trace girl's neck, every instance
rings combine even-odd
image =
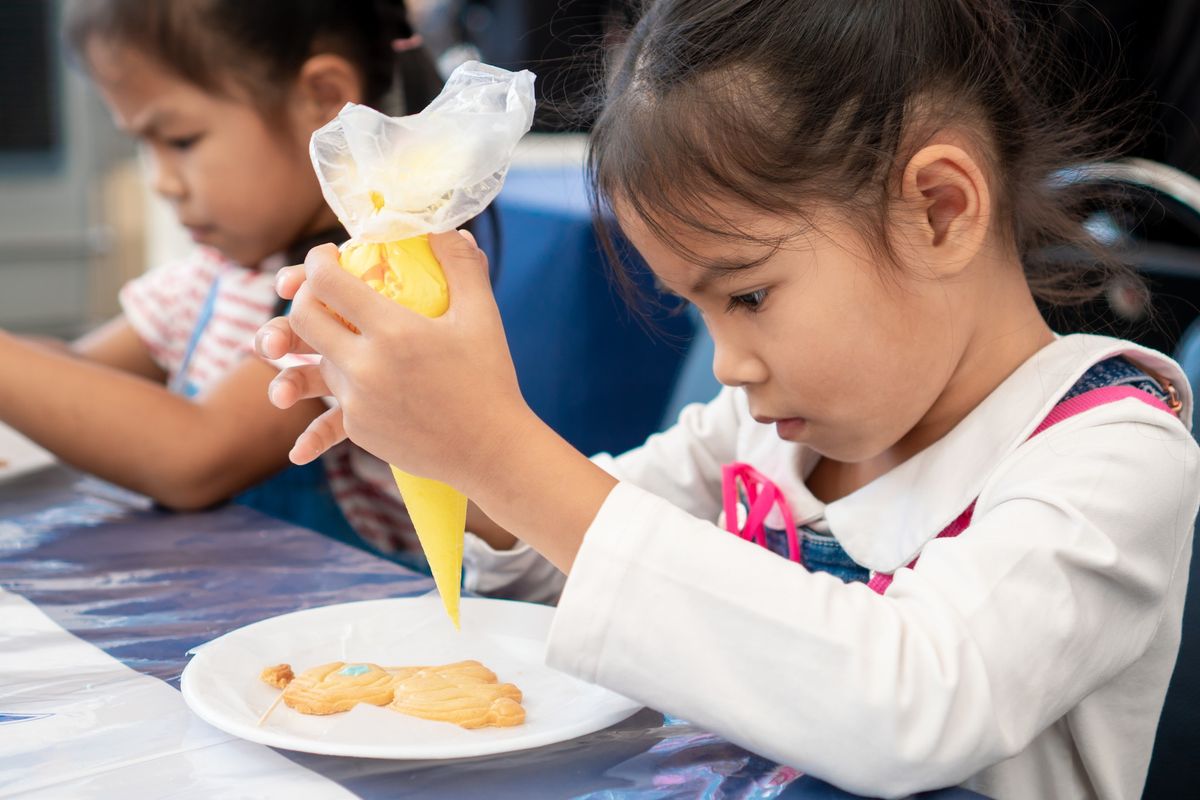
[[[1012,291],[993,294],[978,306],[978,312],[988,314],[972,331],[947,384],[933,405],[917,424],[886,453],[896,463],[900,463],[946,435],[1020,366],[1053,341],[1054,335],[1042,316],[1022,276],[1019,287]]]

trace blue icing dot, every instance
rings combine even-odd
[[[363,674],[369,672],[369,667],[362,664],[356,664],[343,667],[339,672],[339,674],[354,676]]]

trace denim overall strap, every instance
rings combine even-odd
[[[1055,425],[1087,410],[1128,398],[1138,400],[1175,416],[1179,411],[1147,391],[1127,385],[1115,385],[1093,389],[1060,401],[1030,435],[1026,441]],[[975,505],[973,500],[969,507],[934,538],[948,538],[957,536],[969,527]],[[895,574],[874,572],[867,583],[868,587],[879,594],[884,594],[892,583]],[[905,566],[910,569],[915,568],[919,555]]]

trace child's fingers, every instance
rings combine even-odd
[[[281,268],[277,273],[275,287],[277,293],[282,299],[291,300],[304,282],[306,278],[303,264]]]
[[[469,233],[464,231],[454,231],[441,234],[430,234],[430,244],[445,273],[450,292],[452,313],[455,309],[470,309],[480,297],[491,297],[491,289],[486,256],[476,245]]]
[[[332,245],[323,245],[309,251],[304,266],[306,280],[297,292],[296,299],[302,297],[305,291],[309,291],[325,305],[345,320],[359,329],[364,330],[362,321],[372,315],[391,311],[393,305],[390,301],[378,294],[365,283],[342,269],[339,264],[337,248]]]
[[[297,292],[287,321],[294,337],[307,344],[312,351],[339,362],[346,358],[360,338],[341,321],[335,317],[329,308],[313,294],[314,284],[310,279]],[[359,284],[374,298],[374,293],[364,284]],[[351,282],[358,283],[356,279],[347,275]]]
[[[307,428],[297,439],[289,455],[289,460],[298,465],[309,463],[346,438],[341,409],[335,406],[314,419]]]
[[[272,404],[281,409],[285,409],[304,399],[327,397],[332,393],[324,378],[319,364],[290,367],[282,370],[271,382],[268,389],[268,395]]]
[[[309,345],[296,335],[286,317],[277,317],[264,324],[256,333],[254,346],[257,353],[261,357],[268,360],[278,359],[290,354],[307,354],[315,352]]]

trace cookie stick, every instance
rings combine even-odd
[[[256,724],[257,727],[261,727],[283,699],[284,691],[282,688],[277,697],[266,711],[261,715]]]

